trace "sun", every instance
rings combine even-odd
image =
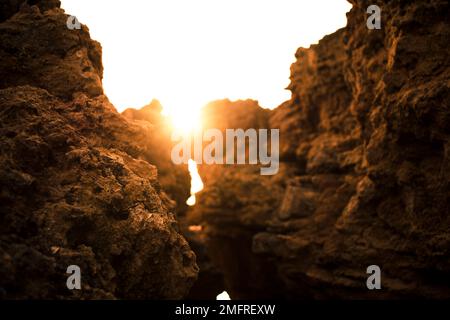
[[[200,115],[200,111],[195,109],[190,109],[192,110],[187,109],[183,110],[178,109],[176,112],[170,113],[168,114],[173,130],[183,135],[190,134],[199,130],[201,130],[202,126]]]
[[[201,112],[201,109],[206,105],[208,101],[204,101],[200,96],[193,95],[192,92],[189,96],[187,93],[181,94],[182,93],[174,95],[161,97],[159,100],[163,107],[162,113],[169,118],[173,131],[184,136],[202,130]]]
[[[201,132],[202,128],[201,111],[202,104],[197,102],[190,104],[193,107],[189,107],[184,103],[169,103],[163,110],[163,114],[169,118],[172,127],[172,131],[178,135],[185,136],[193,136]],[[189,158],[188,165],[188,169],[191,179],[190,197],[187,199],[186,204],[192,206],[196,204],[196,198],[195,194],[202,190],[204,186],[198,171],[197,163],[193,160]]]

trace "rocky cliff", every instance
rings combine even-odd
[[[172,210],[175,205],[161,187],[155,164],[157,151],[151,149],[155,124],[125,118],[119,114],[103,94],[102,85],[101,46],[90,38],[87,26],[69,31],[66,25],[68,16],[59,6],[59,1],[2,1],[0,21],[0,267],[0,298],[18,299],[23,298],[95,299],[99,298],[150,299],[177,299],[185,296],[196,278],[198,270],[194,255],[185,239],[181,236]],[[69,265],[77,265],[81,268],[82,290],[68,290],[66,286],[66,270]]]
[[[366,26],[368,2],[352,0],[353,8],[348,14],[347,26],[307,49],[301,48],[296,53],[297,61],[291,66],[291,85],[292,98],[267,115],[268,127],[280,129],[281,172],[272,177],[260,176],[257,169],[248,167],[204,166],[199,170],[206,187],[198,196],[198,205],[189,215],[191,223],[204,225],[204,232],[197,236],[208,250],[204,263],[212,263],[222,273],[225,288],[233,298],[279,297],[292,299],[367,298],[373,299],[414,297],[429,298],[450,298],[450,126],[450,112],[449,9],[447,1],[372,1],[382,9],[382,29],[369,30]],[[221,106],[213,106],[215,116],[205,120],[207,127],[258,128],[261,123],[258,110],[228,103],[228,111]],[[382,273],[382,290],[368,290],[366,286],[366,267],[378,264]]]

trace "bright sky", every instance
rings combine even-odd
[[[62,6],[68,14],[76,16],[81,23],[88,25],[92,38],[100,42],[103,48],[104,77],[103,82],[106,95],[120,112],[129,106],[139,108],[147,104],[154,98],[160,99],[166,113],[185,121],[193,118],[192,114],[210,101],[225,98],[233,100],[250,98],[258,100],[263,107],[274,108],[290,97],[290,92],[283,89],[289,84],[290,66],[297,48],[301,46],[307,47],[346,24],[346,13],[352,6],[345,0],[150,0],[62,0]]]

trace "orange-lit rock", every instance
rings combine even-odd
[[[59,8],[23,5],[18,13],[2,16],[0,28],[0,216],[0,299],[115,299],[180,299],[186,295],[197,276],[198,270],[194,255],[185,239],[180,235],[173,211],[174,204],[161,187],[155,166],[148,161],[152,152],[149,141],[155,138],[150,124],[144,124],[131,121],[119,114],[102,93],[101,81],[102,71],[100,45],[90,39],[86,26],[79,30],[69,30],[66,26],[67,15]],[[66,270],[69,265],[77,265],[81,268],[82,290],[68,290],[66,286]],[[7,1],[1,4],[13,9],[19,1]]]
[[[308,49],[300,48],[296,54],[297,61],[291,66],[291,84],[292,98],[267,115],[270,128],[280,128],[281,170],[276,177],[262,177],[247,167],[202,166],[200,172],[206,188],[198,195],[198,204],[189,216],[190,222],[205,225],[207,234],[202,239],[208,258],[202,258],[220,271],[224,279],[224,289],[234,298],[346,299],[351,298],[450,298],[450,250],[450,198],[448,193],[450,182],[449,83],[450,77],[448,3],[440,0],[411,2],[375,1],[382,9],[382,30],[368,30],[366,26],[366,1],[352,0],[353,8],[349,14],[347,27],[327,36]],[[206,109],[213,119],[207,124],[212,127],[258,127],[262,110],[250,104],[246,107],[228,102],[226,107],[218,105]],[[382,272],[382,290],[369,291],[366,286],[366,268],[373,264],[380,265]]]

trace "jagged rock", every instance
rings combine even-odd
[[[60,8],[21,5],[20,12],[4,14],[8,19],[0,24],[0,136],[0,284],[0,298],[15,299],[96,299],[103,298],[144,299],[179,299],[186,295],[197,276],[198,270],[194,255],[185,239],[179,234],[177,222],[171,209],[175,205],[160,186],[156,167],[147,161],[152,152],[148,147],[148,141],[154,138],[151,125],[130,121],[119,114],[102,93],[101,81],[102,73],[100,45],[91,40],[85,26],[80,30],[69,30],[66,26],[67,15]],[[66,270],[69,265],[77,265],[81,268],[82,290],[68,290],[66,286]]]
[[[103,92],[101,81],[103,69],[101,61],[101,47],[99,43],[90,39],[88,28],[83,25],[81,29],[68,30],[67,25],[67,16],[62,9],[49,7],[50,9],[41,12],[38,6],[29,6],[25,4],[21,6],[18,12],[0,25],[0,88],[5,88],[13,86],[30,85],[45,89],[52,94],[65,100],[71,100],[75,92],[82,92],[91,97],[100,96]]]
[[[161,113],[163,109],[162,105],[158,100],[154,99],[151,103],[145,106],[140,109],[128,108],[122,112],[122,115],[129,119],[136,120],[141,120],[149,122],[154,125],[158,125],[165,122],[165,120]],[[170,130],[167,128],[168,132]]]
[[[167,193],[176,203],[176,212],[179,217],[183,216],[188,208],[186,201],[190,195],[190,176],[188,170],[187,165],[175,165],[171,159],[171,150],[174,144],[171,139],[172,129],[169,119],[165,117],[161,114],[162,106],[157,100],[153,100],[150,104],[145,106],[140,109],[129,108],[122,112],[123,116],[137,124],[146,127],[152,139],[142,140],[139,141],[139,145],[143,147],[143,151],[142,156],[151,163],[157,166],[160,184]]]
[[[450,217],[449,213],[450,119],[450,81],[448,2],[439,0],[410,2],[400,1],[374,1],[382,10],[382,30],[369,30],[366,26],[366,1],[352,0],[353,7],[348,16],[348,25],[308,49],[300,48],[296,54],[297,61],[291,67],[291,99],[269,114],[270,128],[280,128],[281,171],[275,177],[262,177],[245,167],[214,166],[199,170],[206,187],[198,196],[198,205],[189,216],[205,228],[205,244],[212,260],[224,276],[225,285],[232,298],[281,297],[294,299],[329,298],[450,298]],[[229,110],[229,115],[218,108],[218,127],[238,128],[242,126],[241,117],[251,118],[255,111]],[[374,263],[382,269],[382,290],[369,291],[366,286],[366,268]]]
[[[59,0],[3,0],[0,4],[0,23],[8,19],[19,11],[22,6],[30,6],[34,5],[38,6],[41,11],[46,11],[55,8],[59,8],[61,4]]]
[[[249,298],[265,298],[267,292],[274,292],[278,290],[271,279],[276,266],[264,257],[253,255],[252,250],[252,237],[255,232],[264,230],[272,214],[279,205],[285,182],[277,176],[269,177],[259,175],[260,170],[259,166],[240,165],[199,165],[199,171],[205,186],[205,190],[199,193],[198,202],[193,209],[187,215],[187,223],[193,225],[203,225],[205,230],[196,234],[188,234],[189,243],[197,243],[196,247],[202,246],[204,253],[198,256],[200,271],[199,279],[217,278],[217,274],[221,272],[223,279],[223,288],[214,288],[216,292],[211,292],[209,287],[201,288],[199,284],[194,287],[197,296],[201,296],[199,292],[206,294],[216,295],[225,290],[231,295],[232,299]],[[203,125],[204,129],[217,128],[223,131],[228,128],[254,129],[267,128],[269,111],[261,108],[256,101],[249,100],[232,102],[228,100],[214,101],[205,107],[202,113]],[[281,166],[280,171],[289,170]],[[204,279],[205,284],[211,282]]]

